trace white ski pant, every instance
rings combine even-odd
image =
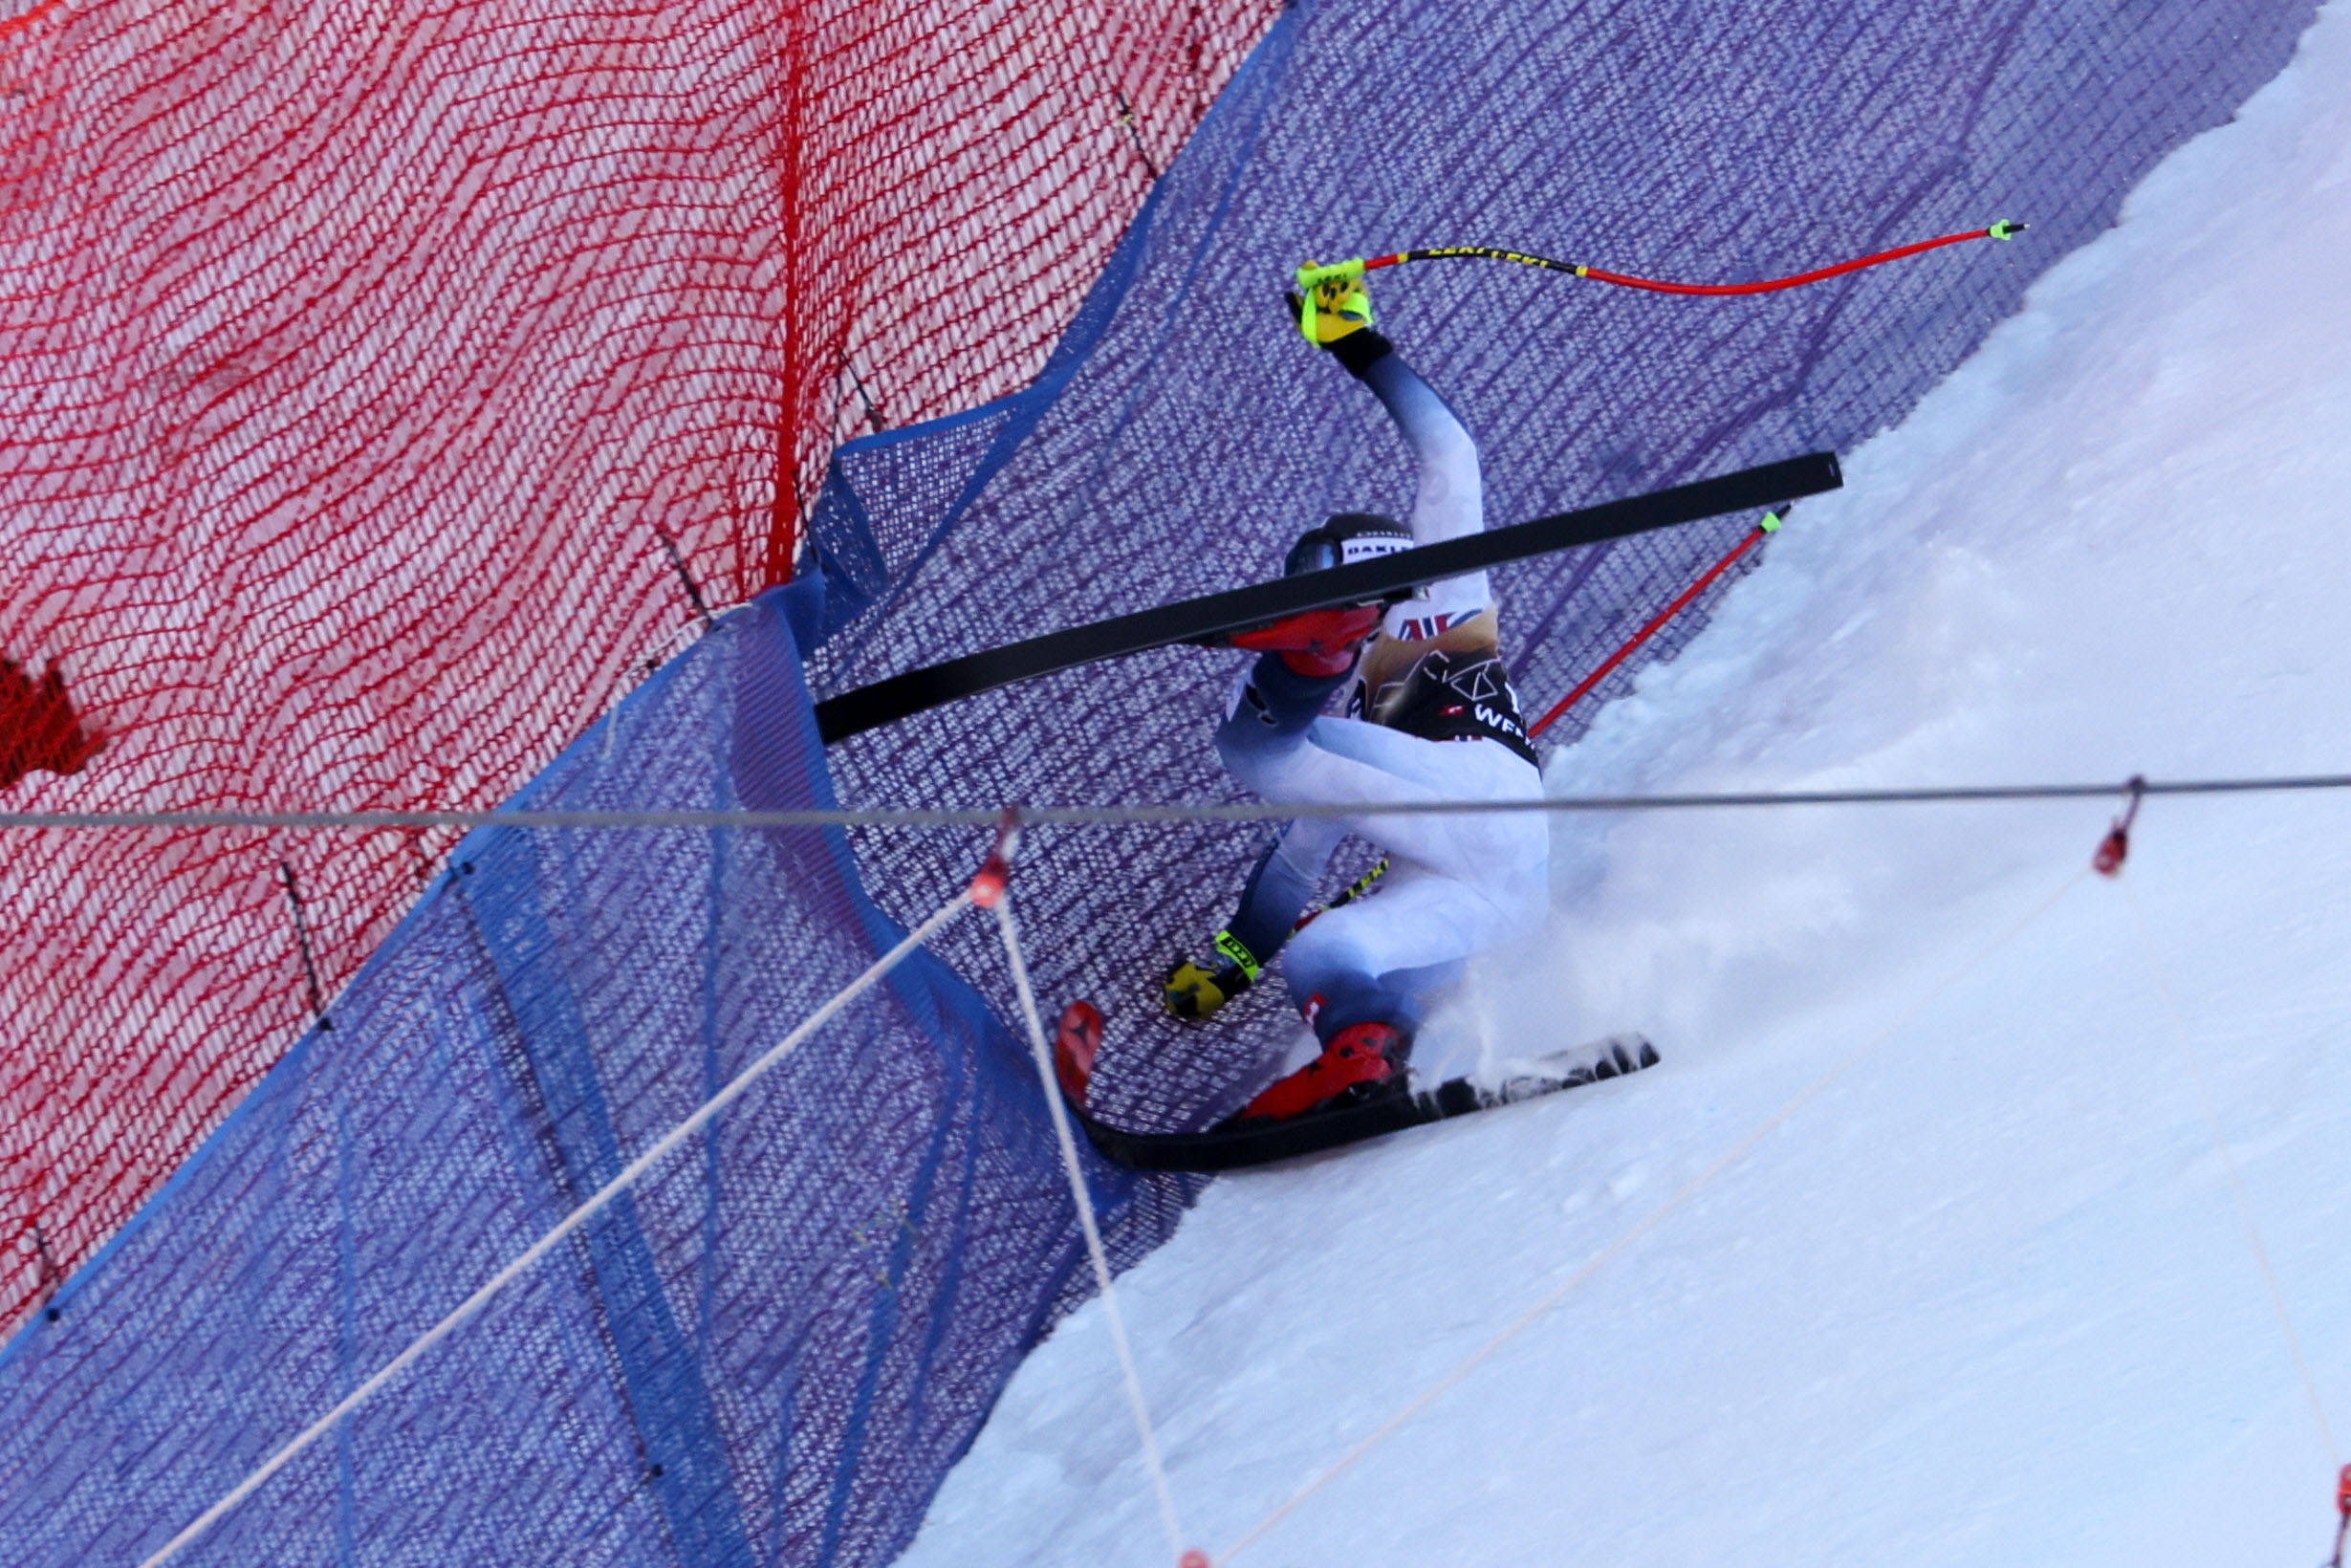
[[[1493,739],[1431,741],[1361,720],[1321,716],[1298,732],[1284,736],[1240,702],[1216,735],[1220,757],[1235,780],[1270,803],[1326,802],[1359,809],[1340,817],[1298,818],[1281,852],[1323,863],[1350,832],[1386,850],[1392,866],[1374,895],[1319,915],[1287,944],[1283,964],[1289,991],[1301,1007],[1316,995],[1349,1012],[1403,1011],[1396,1022],[1411,1026],[1426,991],[1453,978],[1464,959],[1539,930],[1548,907],[1548,826],[1540,812],[1380,815],[1375,808],[1403,802],[1539,799],[1543,791],[1536,768]],[[1339,1016],[1332,1027],[1360,1019]],[[1318,1017],[1317,1034],[1332,1033]]]

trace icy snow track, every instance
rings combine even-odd
[[[2351,1431],[2351,797],[2318,795],[2149,802],[2119,882],[2081,874],[2110,813],[2084,803],[1558,817],[1556,917],[1539,946],[1496,963],[1428,1038],[1431,1054],[1503,1053],[1634,1028],[1660,1041],[1665,1066],[1624,1082],[1213,1187],[1176,1239],[1126,1276],[1123,1299],[1186,1529],[1217,1557],[1518,1317],[1578,1279],[1557,1305],[1236,1556],[1246,1565],[1810,1563],[2309,1566],[2333,1538],[2334,1455],[2310,1396]],[[2181,148],[2134,193],[2118,229],[2069,258],[1908,423],[1850,456],[1847,491],[1807,508],[1680,661],[1656,667],[1551,770],[1559,793],[1813,788],[2043,777],[2338,773],[2351,760],[2351,642],[2340,633],[2351,540],[2351,11],[2338,0],[2239,120]],[[1029,1361],[940,1498],[906,1563],[1163,1565],[1165,1550],[1097,1305],[1076,1315]],[[1686,1203],[1621,1243],[1801,1090],[1881,1034],[1886,1037]],[[2306,1385],[2231,1190],[2231,1159],[2309,1369]],[[2062,884],[2062,900],[1953,987],[1933,988]]]

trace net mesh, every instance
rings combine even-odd
[[[620,7],[0,3],[0,398],[11,410],[0,479],[0,801],[16,810],[489,807],[509,795],[699,624],[696,604],[736,601],[789,573],[801,508],[840,439],[968,407],[1030,381],[1143,196],[1275,9],[1109,0],[1093,9],[713,0]],[[135,833],[11,841],[0,991],[12,1039],[0,1078],[0,1333],[109,1236],[249,1088],[422,892],[452,837]]]
[[[1494,516],[1510,520],[1864,435],[1902,415],[2169,146],[2220,119],[2284,61],[2309,5],[2150,3],[2112,16],[2052,1],[1746,9],[1361,0],[1289,9],[1236,70],[1253,17],[1099,11],[1063,37],[1012,7],[896,11],[322,11],[40,8],[0,34],[0,121],[12,175],[1,373],[26,415],[12,437],[0,712],[11,806],[484,804],[604,807],[1146,800],[1222,795],[1207,738],[1233,657],[1180,648],[969,701],[819,753],[800,681],[822,693],[1020,635],[1258,577],[1325,511],[1403,506],[1406,461],[1367,396],[1299,345],[1272,294],[1298,258],[1483,240],[1667,276],[1749,277],[2009,215],[2033,234],[1765,299],[1693,303],[1461,262],[1382,274],[1383,324],[1482,439]],[[984,845],[969,834],[678,832],[274,837],[227,830],[163,838],[27,836],[11,843],[8,1161],[21,1329],[0,1359],[0,1560],[60,1568],[151,1551],[968,879]],[[1023,1350],[1086,1288],[1079,1247],[987,929],[968,921],[223,1526],[188,1562],[884,1563],[897,1552]],[[1031,834],[1016,892],[1041,992],[1094,997],[1111,1017],[1100,1088],[1120,1120],[1172,1126],[1245,1089],[1274,1004],[1261,990],[1225,1050],[1154,1020],[1156,970],[1222,920],[1255,840],[1250,829],[1073,827]],[[1749,526],[1741,517],[1505,573],[1508,644],[1531,708],[1564,690]],[[1121,1260],[1167,1234],[1190,1188],[1091,1165]],[[801,494],[817,568],[699,635],[699,612],[755,590],[788,549]],[[985,241],[990,267],[916,265],[907,226],[945,252]]]
[[[363,972],[173,1181],[0,1357],[0,1558],[22,1566],[138,1562],[544,1233],[900,938],[864,898],[838,832],[756,830],[496,831],[469,836]],[[969,986],[919,949],[631,1189],[186,1551],[185,1563],[879,1564],[895,1556],[1020,1355],[1091,1279],[1033,1064]],[[833,805],[778,593],[734,614],[534,779],[516,803],[545,809],[798,809]],[[1093,1189],[1114,1256],[1126,1261],[1170,1230],[1186,1189],[1092,1162]],[[933,909],[958,890],[954,881],[925,891]],[[965,877],[988,848],[972,837]]]
[[[2159,5],[2113,14],[2040,0],[1999,0],[1959,15],[1937,6],[1802,7],[1760,27],[1736,6],[1399,4],[1305,7],[1270,37],[1154,194],[1039,384],[949,426],[860,439],[838,453],[812,529],[836,601],[811,677],[828,696],[923,662],[1264,577],[1298,532],[1337,511],[1405,509],[1410,460],[1371,397],[1305,348],[1275,297],[1297,261],[1484,243],[1671,280],[1768,278],[2006,217],[2032,229],[1785,293],[1710,300],[1633,292],[1492,262],[1425,261],[1372,275],[1382,330],[1459,411],[1482,446],[1491,521],[1531,517],[1821,447],[1846,451],[1901,416],[2010,312],[2041,269],[2112,222],[2126,190],[2168,147],[2220,119],[2282,63],[2312,7]],[[1266,985],[1208,1035],[1162,1015],[1157,978],[1218,929],[1268,829],[1140,826],[1040,836],[1030,874],[1057,890],[1060,920],[1035,931],[1037,985],[1050,997],[1091,997],[1108,1021],[1097,1090],[1106,1115],[1140,1129],[1176,1127],[1234,1104],[1294,1027]],[[1232,798],[1208,740],[1242,656],[1178,648],[982,695],[833,748],[845,797],[932,804]],[[1749,513],[1499,571],[1506,658],[1531,715],[1542,712],[1754,526]],[[1767,544],[1556,724],[1546,740],[1570,742],[1649,660],[1676,654],[1734,579],[1769,560]],[[858,835],[884,905],[904,912],[890,884],[954,853],[914,831]],[[1332,872],[1334,890],[1370,861],[1361,846]],[[1573,786],[1572,751],[1551,775]]]

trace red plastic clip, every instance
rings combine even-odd
[[[2343,1568],[2344,1552],[2347,1536],[2351,1536],[2351,1464],[2342,1468],[2338,1486],[2337,1502],[2340,1517],[2333,1556],[2322,1568]]]
[[[1207,1553],[1201,1549],[1193,1548],[1185,1552],[1179,1562],[1178,1568],[1211,1568],[1211,1562]]]
[[[2107,877],[2118,876],[2127,857],[2129,834],[2146,789],[2144,775],[2134,775],[2128,782],[2130,796],[2124,813],[2117,818],[2096,851],[2093,860],[2094,869]]]
[[[969,894],[973,904],[982,908],[993,908],[1001,900],[1011,879],[1012,859],[1017,850],[1020,834],[1020,809],[1016,806],[1008,806],[999,821],[996,839],[990,855],[970,883]]]

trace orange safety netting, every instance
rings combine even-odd
[[[0,807],[8,810],[483,808],[507,795],[723,603],[790,575],[800,515],[838,441],[985,402],[1031,379],[1147,190],[1279,7],[1112,0],[1080,10],[950,0],[918,10],[862,0],[358,7],[0,0]],[[0,839],[8,925],[0,964],[0,1333],[113,1233],[234,1104],[399,918],[452,836],[12,830]]]

